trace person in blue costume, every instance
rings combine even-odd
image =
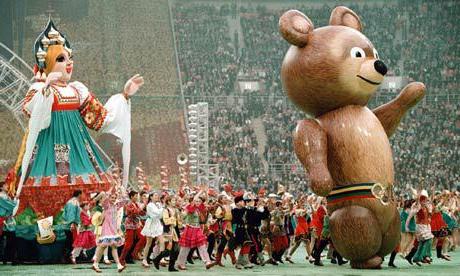
[[[76,238],[77,234],[77,227],[80,223],[80,213],[81,211],[80,206],[80,202],[82,194],[81,190],[74,191],[71,199],[69,199],[64,207],[63,215],[63,219],[65,224],[64,230],[66,235],[65,250],[64,254],[65,262],[71,262],[71,255],[73,242]]]
[[[3,265],[10,261],[13,266],[17,263],[16,249],[16,245],[15,224],[14,215],[17,210],[18,202],[17,200],[13,200],[8,194],[7,186],[4,182],[0,182],[0,248],[2,259]]]
[[[144,83],[143,78],[137,74],[127,81],[122,92],[112,96],[105,105],[101,104],[92,92],[82,82],[76,81],[70,82],[74,66],[73,53],[68,39],[56,27],[51,19],[34,44],[35,68],[35,81],[28,90],[23,105],[23,112],[30,117],[27,130],[16,165],[17,177],[14,182],[17,186],[16,198],[21,198],[21,210],[29,205],[37,213],[47,216],[56,215],[74,191],[79,188],[85,194],[97,191],[107,190],[113,180],[108,171],[108,167],[103,160],[103,154],[89,134],[88,128],[112,134],[122,141],[123,171],[123,185],[127,185],[129,171],[131,128],[131,110],[130,99]]]
[[[403,208],[400,213],[401,225],[401,235],[400,250],[400,254],[404,257],[408,255],[412,248],[415,240],[415,230],[416,226],[414,217],[413,216],[409,222],[407,232],[406,229],[406,221],[408,217],[411,210],[411,206],[414,204],[414,200],[405,200]]]

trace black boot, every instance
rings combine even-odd
[[[417,247],[413,247],[409,254],[404,258],[409,262],[409,264],[413,265],[412,259],[415,254],[417,250]]]
[[[397,253],[396,251],[393,251],[390,256],[390,259],[388,265],[390,267],[397,268],[397,267],[394,263],[395,258]]]
[[[336,258],[337,260],[337,264],[340,266],[348,263],[348,261],[344,261],[341,255],[335,250],[334,250],[333,254],[333,258]]]
[[[177,259],[178,255],[178,252],[173,251],[170,253],[170,257],[168,267],[168,271],[171,272],[178,272],[178,271],[175,267],[175,263]]]
[[[174,242],[172,247],[170,251],[169,258],[168,271],[173,272],[178,272],[178,271],[175,267],[175,263],[178,257],[179,253],[179,247],[176,242]]]
[[[158,256],[153,259],[153,263],[156,269],[159,270],[160,268],[160,263],[161,259],[169,254],[169,250],[165,250],[161,252]]]
[[[187,262],[190,264],[194,264],[193,259],[193,253],[195,249],[196,248],[194,248],[190,250],[188,255],[187,258]]]

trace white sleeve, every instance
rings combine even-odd
[[[101,129],[102,133],[109,133],[119,138],[123,143],[122,147],[123,167],[123,186],[127,188],[129,173],[130,156],[131,136],[131,106],[130,101],[125,98],[122,94],[116,94],[111,97],[107,102],[104,107],[107,111],[107,115]]]
[[[43,88],[44,90],[45,84],[42,82],[34,82],[28,90],[28,92],[24,100],[23,109],[25,113],[29,116],[30,116],[39,96],[37,96],[38,93],[42,93]]]

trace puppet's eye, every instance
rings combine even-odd
[[[350,50],[350,54],[352,58],[364,58],[366,57],[365,53],[363,49],[359,47],[354,47]]]
[[[373,52],[375,60],[376,59],[380,59],[379,56],[379,55],[376,49],[374,47]]]

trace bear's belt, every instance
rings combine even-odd
[[[382,204],[387,205],[391,197],[391,186],[385,185],[378,183],[360,183],[342,187],[337,187],[332,190],[327,197],[327,204],[333,204],[348,200],[360,198],[375,198],[380,200]]]

